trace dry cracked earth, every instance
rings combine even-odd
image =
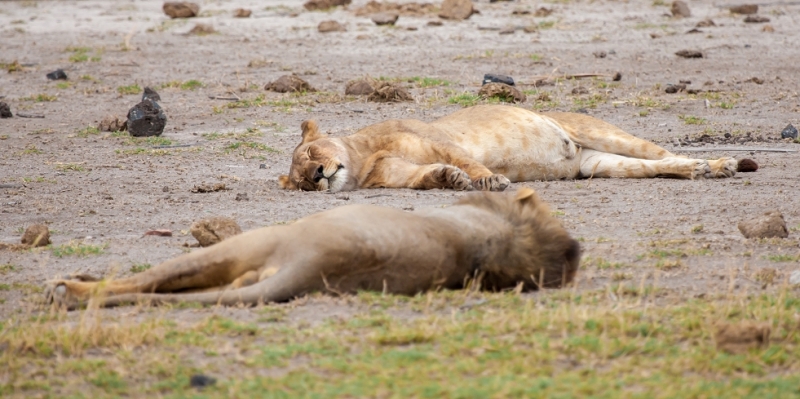
[[[245,230],[284,223],[341,205],[363,203],[406,209],[443,206],[466,194],[460,192],[386,189],[333,194],[281,191],[277,177],[287,172],[302,120],[315,119],[332,136],[347,135],[366,125],[390,118],[436,119],[474,101],[484,72],[512,75],[529,99],[518,106],[536,110],[583,111],[683,155],[710,158],[725,156],[753,158],[761,168],[729,179],[687,181],[668,179],[632,180],[604,179],[518,183],[509,188],[533,187],[552,207],[567,229],[583,243],[584,261],[576,290],[596,290],[616,284],[653,285],[672,297],[686,298],[734,289],[754,292],[777,289],[799,265],[800,193],[798,144],[780,140],[780,131],[790,123],[800,126],[797,63],[800,58],[800,6],[793,2],[766,2],[758,12],[770,22],[752,23],[709,0],[690,1],[692,17],[674,18],[667,3],[647,1],[476,2],[479,13],[464,21],[444,20],[439,27],[436,12],[399,18],[395,26],[379,26],[354,11],[367,3],[357,0],[349,6],[309,13],[299,1],[203,1],[197,18],[172,20],[161,12],[161,1],[2,1],[0,5],[0,101],[8,103],[15,116],[0,121],[0,242],[17,243],[25,226],[45,222],[52,230],[52,247],[30,251],[0,251],[0,319],[35,311],[43,282],[56,275],[77,272],[103,276],[124,276],[188,251],[184,244],[195,242],[187,232],[192,221],[211,216],[233,217]],[[124,134],[97,131],[93,128],[107,115],[125,116],[147,86],[158,90],[169,122],[160,140],[133,139]],[[343,94],[347,81],[366,76],[393,81],[408,88],[414,101],[378,104]],[[772,209],[781,211],[791,231],[788,239],[746,240],[737,229],[737,223]],[[263,85],[291,72],[298,75],[320,91],[301,95],[266,92]],[[325,306],[294,307],[294,317],[315,321],[338,314],[352,314],[345,303],[335,302]],[[318,33],[317,26],[323,20],[335,20],[347,27],[345,32]],[[223,183],[227,190],[193,194],[193,186]],[[188,34],[197,23],[212,25],[216,34]],[[62,67],[70,79],[47,81],[45,74]],[[95,248],[100,254],[66,255],[69,247]],[[666,87],[682,83],[699,92],[665,93]],[[173,237],[143,236],[151,229],[170,229]],[[700,50],[702,59],[675,56],[679,50]],[[250,18],[233,18],[236,8],[252,9]],[[600,74],[584,79],[556,79],[571,74]],[[710,18],[715,26],[695,26]],[[623,78],[613,82],[609,77],[618,71]],[[174,318],[190,317],[175,309]],[[776,279],[763,278],[772,268]],[[545,6],[552,14],[535,13]]]

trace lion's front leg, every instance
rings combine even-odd
[[[441,189],[472,190],[472,182],[469,175],[457,167],[451,165],[435,164],[418,165],[397,157],[387,157],[376,161],[372,169],[365,180],[360,186],[365,187],[404,188],[423,189]]]
[[[708,163],[710,172],[706,174],[706,177],[715,178],[726,178],[734,176],[738,168],[738,162],[733,158],[729,157],[725,157],[715,160],[709,160]]]

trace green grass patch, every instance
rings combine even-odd
[[[15,265],[11,264],[4,264],[0,265],[0,275],[4,275],[18,270],[18,269]]]
[[[463,107],[468,107],[476,105],[480,102],[481,99],[479,95],[471,93],[465,93],[467,92],[451,96],[448,99],[448,103],[461,105]]]
[[[706,124],[707,122],[704,118],[688,115],[679,115],[679,119],[681,119],[685,124],[690,125],[699,125]]]
[[[409,82],[414,83],[421,88],[435,87],[442,86],[448,86],[452,85],[452,82],[442,79],[426,77],[420,77],[417,76],[409,78]]]
[[[81,164],[73,163],[67,163],[65,164],[58,164],[56,165],[56,169],[60,171],[69,171],[82,172],[86,171],[85,167]]]
[[[51,246],[50,250],[53,255],[57,257],[72,256],[84,257],[102,254],[107,245],[108,244],[99,245],[85,244],[80,241],[71,241],[73,242],[57,246]]]
[[[263,95],[259,95],[252,99],[244,99],[228,103],[225,107],[232,109],[240,108],[259,107],[266,105],[265,97]]]
[[[780,254],[776,254],[778,255],[768,255],[764,258],[766,259],[773,262],[800,262],[800,254],[796,255]]]
[[[138,94],[143,92],[142,88],[137,84],[132,84],[134,85],[121,86],[117,87],[117,92],[122,95],[133,95]]]
[[[130,272],[135,273],[139,273],[149,269],[152,267],[151,264],[147,263],[142,263],[140,264],[135,264],[131,266],[130,271]]]
[[[82,138],[87,138],[91,135],[96,135],[100,134],[100,130],[97,127],[93,126],[87,126],[86,128],[79,130],[76,136]]]
[[[20,98],[20,100],[24,101],[43,102],[52,102],[57,101],[57,96],[55,95],[51,95],[44,93],[40,93],[42,94],[38,94],[27,97]]]

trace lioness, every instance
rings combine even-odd
[[[430,289],[463,287],[469,277],[481,276],[481,287],[492,290],[509,289],[521,284],[523,288],[559,287],[573,280],[579,266],[580,248],[532,190],[525,188],[512,195],[477,193],[468,196],[449,207],[423,210],[411,213],[389,208],[367,205],[350,205],[308,216],[290,225],[266,227],[232,237],[210,247],[177,257],[134,276],[117,280],[97,281],[93,278],[52,280],[47,283],[46,296],[56,304],[73,308],[95,296],[101,305],[106,306],[142,301],[165,302],[194,302],[226,305],[284,301],[316,291],[347,293],[364,290],[411,295]]]
[[[302,141],[294,151],[289,175],[280,176],[279,183],[285,189],[341,191],[377,187],[429,189],[442,188],[503,191],[510,182],[597,177],[649,178],[663,176],[693,179],[700,177],[732,177],[738,165],[732,157],[710,161],[680,157],[650,142],[635,137],[610,124],[584,114],[555,112],[540,114],[517,107],[496,105],[482,105],[464,109],[429,123],[411,119],[386,121],[366,127],[347,137],[331,138],[320,133],[314,120],[302,123]]]

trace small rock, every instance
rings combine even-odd
[[[170,192],[170,187],[168,186],[163,186],[162,188],[162,192],[166,192],[164,193]]]
[[[163,133],[167,120],[167,118],[160,106],[156,102],[149,99],[145,99],[129,110],[126,123],[127,129],[131,135],[136,137],[155,136],[159,136]]]
[[[765,25],[762,29],[763,32],[767,32],[770,33],[775,32],[775,30],[773,26],[771,25]]]
[[[338,6],[342,6],[349,5],[352,0],[311,0],[304,3],[304,8],[310,11],[323,10]]]
[[[197,16],[199,12],[200,8],[198,4],[189,2],[165,2],[162,8],[164,13],[168,16],[172,18],[189,18]]]
[[[142,101],[149,99],[152,101],[161,101],[160,95],[154,90],[153,89],[149,87],[145,87],[143,91]]]
[[[737,170],[739,172],[753,172],[757,171],[759,166],[758,165],[755,160],[745,158],[738,161]]]
[[[247,193],[237,193],[235,199],[237,201],[249,201],[249,198]]]
[[[797,139],[798,137],[798,129],[796,128],[791,124],[788,124],[781,132],[781,138],[784,139]]]
[[[125,121],[114,115],[109,115],[102,119],[99,123],[97,127],[99,131],[108,132],[114,132],[127,130],[126,121]]]
[[[239,8],[234,11],[234,17],[239,18],[248,18],[251,16],[252,12],[251,10],[242,8]]]
[[[753,77],[745,81],[748,82],[752,82],[760,85],[764,83],[764,80],[760,78],[756,77]]]
[[[502,83],[511,86],[516,86],[513,78],[509,76],[505,75],[495,74],[485,74],[482,83],[484,85],[490,83]]]
[[[0,118],[9,118],[13,117],[13,115],[8,104],[4,102],[0,102]]]
[[[47,74],[46,75],[47,79],[52,80],[67,80],[68,78],[66,74],[63,70],[64,69],[58,69],[54,71]]]
[[[674,84],[668,84],[664,91],[667,93],[672,94],[683,91],[686,89],[686,84],[678,84],[672,85]]]
[[[696,25],[697,28],[706,27],[712,27],[716,26],[716,25],[713,20],[709,19],[705,19],[703,20],[698,22]]]
[[[620,72],[617,72],[613,75],[612,80],[613,81],[621,81],[622,75]]]
[[[213,218],[202,219],[193,223],[190,228],[191,235],[198,241],[201,246],[205,247],[209,246],[236,235],[242,233],[242,231],[238,224],[232,219],[225,217],[211,217]]]
[[[749,15],[751,16],[747,16],[744,20],[745,23],[763,23],[770,22],[770,18],[761,16],[753,15]]]
[[[203,23],[198,23],[187,33],[190,35],[197,35],[201,36],[216,33],[215,29],[212,25]]]
[[[371,15],[371,19],[375,24],[380,26],[385,25],[394,25],[399,18],[399,14],[395,13],[385,12],[376,13]]]
[[[800,270],[797,270],[790,273],[789,281],[790,285],[796,285],[800,284]]]
[[[530,33],[534,33],[538,32],[538,26],[536,25],[528,25],[523,27],[523,32],[530,34]]]
[[[406,27],[406,30],[409,31],[417,31],[418,29],[418,27],[413,26],[410,26]]]
[[[686,32],[686,34],[691,34],[702,33],[704,32],[696,28],[693,28]]]
[[[730,8],[730,12],[735,14],[739,14],[746,15],[755,14],[758,12],[759,6],[754,4],[746,4],[744,5],[734,6]]]
[[[607,54],[605,51],[597,51],[599,52],[594,52],[593,55],[597,58],[606,58]]]
[[[367,97],[369,101],[378,102],[390,102],[413,101],[413,98],[407,90],[401,86],[388,82],[380,82],[374,87],[375,91]]]
[[[526,101],[526,95],[514,87],[503,83],[485,83],[481,88],[478,93],[481,97],[486,98],[494,97],[506,102],[517,102],[521,103]]]
[[[686,58],[703,58],[703,56],[702,52],[694,50],[681,50],[675,53],[675,54],[681,57]]]
[[[357,96],[366,95],[370,95],[375,92],[374,86],[377,82],[369,78],[365,78],[348,82],[346,86],[345,93],[347,95],[353,95]]]
[[[724,351],[735,354],[746,352],[752,348],[763,348],[768,346],[771,330],[769,326],[765,324],[750,322],[743,322],[738,324],[726,323],[721,323],[716,327],[715,338],[717,348]]]
[[[207,193],[227,190],[227,186],[223,183],[209,184],[204,183],[194,186],[190,191],[193,193]]]
[[[537,17],[546,17],[552,14],[553,13],[553,9],[549,9],[544,7],[541,7],[535,11],[534,16]]]
[[[324,33],[331,32],[342,32],[346,31],[345,26],[336,21],[332,20],[321,21],[318,27],[318,32]]]
[[[279,93],[298,92],[314,92],[318,91],[307,82],[294,74],[292,75],[285,75],[270,83],[265,86],[265,90],[279,92]]]
[[[266,169],[266,164],[260,164],[259,167],[259,169]]]
[[[442,21],[435,20],[433,21],[428,21],[427,24],[429,26],[436,26],[436,27],[444,25]]]
[[[150,230],[146,232],[145,232],[143,236],[152,236],[171,237],[172,235],[172,231],[167,229],[159,229],[155,230]]]
[[[513,27],[508,27],[501,29],[498,33],[501,35],[514,34],[515,32],[515,28]]]
[[[441,7],[441,11],[439,16],[444,19],[463,20],[467,19],[475,12],[473,4],[471,0],[443,0]]]
[[[755,218],[740,222],[737,227],[746,238],[770,238],[775,237],[784,238],[788,237],[788,231],[782,214],[778,210],[773,210]]]
[[[202,388],[216,384],[216,379],[211,377],[206,376],[201,374],[195,374],[190,377],[190,386],[196,388]]]
[[[677,0],[672,3],[671,12],[674,17],[690,17],[691,13],[688,6],[685,2],[680,0]]]
[[[33,247],[40,247],[45,246],[51,244],[50,237],[50,233],[48,227],[42,224],[36,224],[28,227],[25,231],[21,239],[21,244]]]
[[[574,88],[573,88],[571,92],[574,95],[579,95],[588,94],[589,92],[589,90],[582,86],[578,86]]]

